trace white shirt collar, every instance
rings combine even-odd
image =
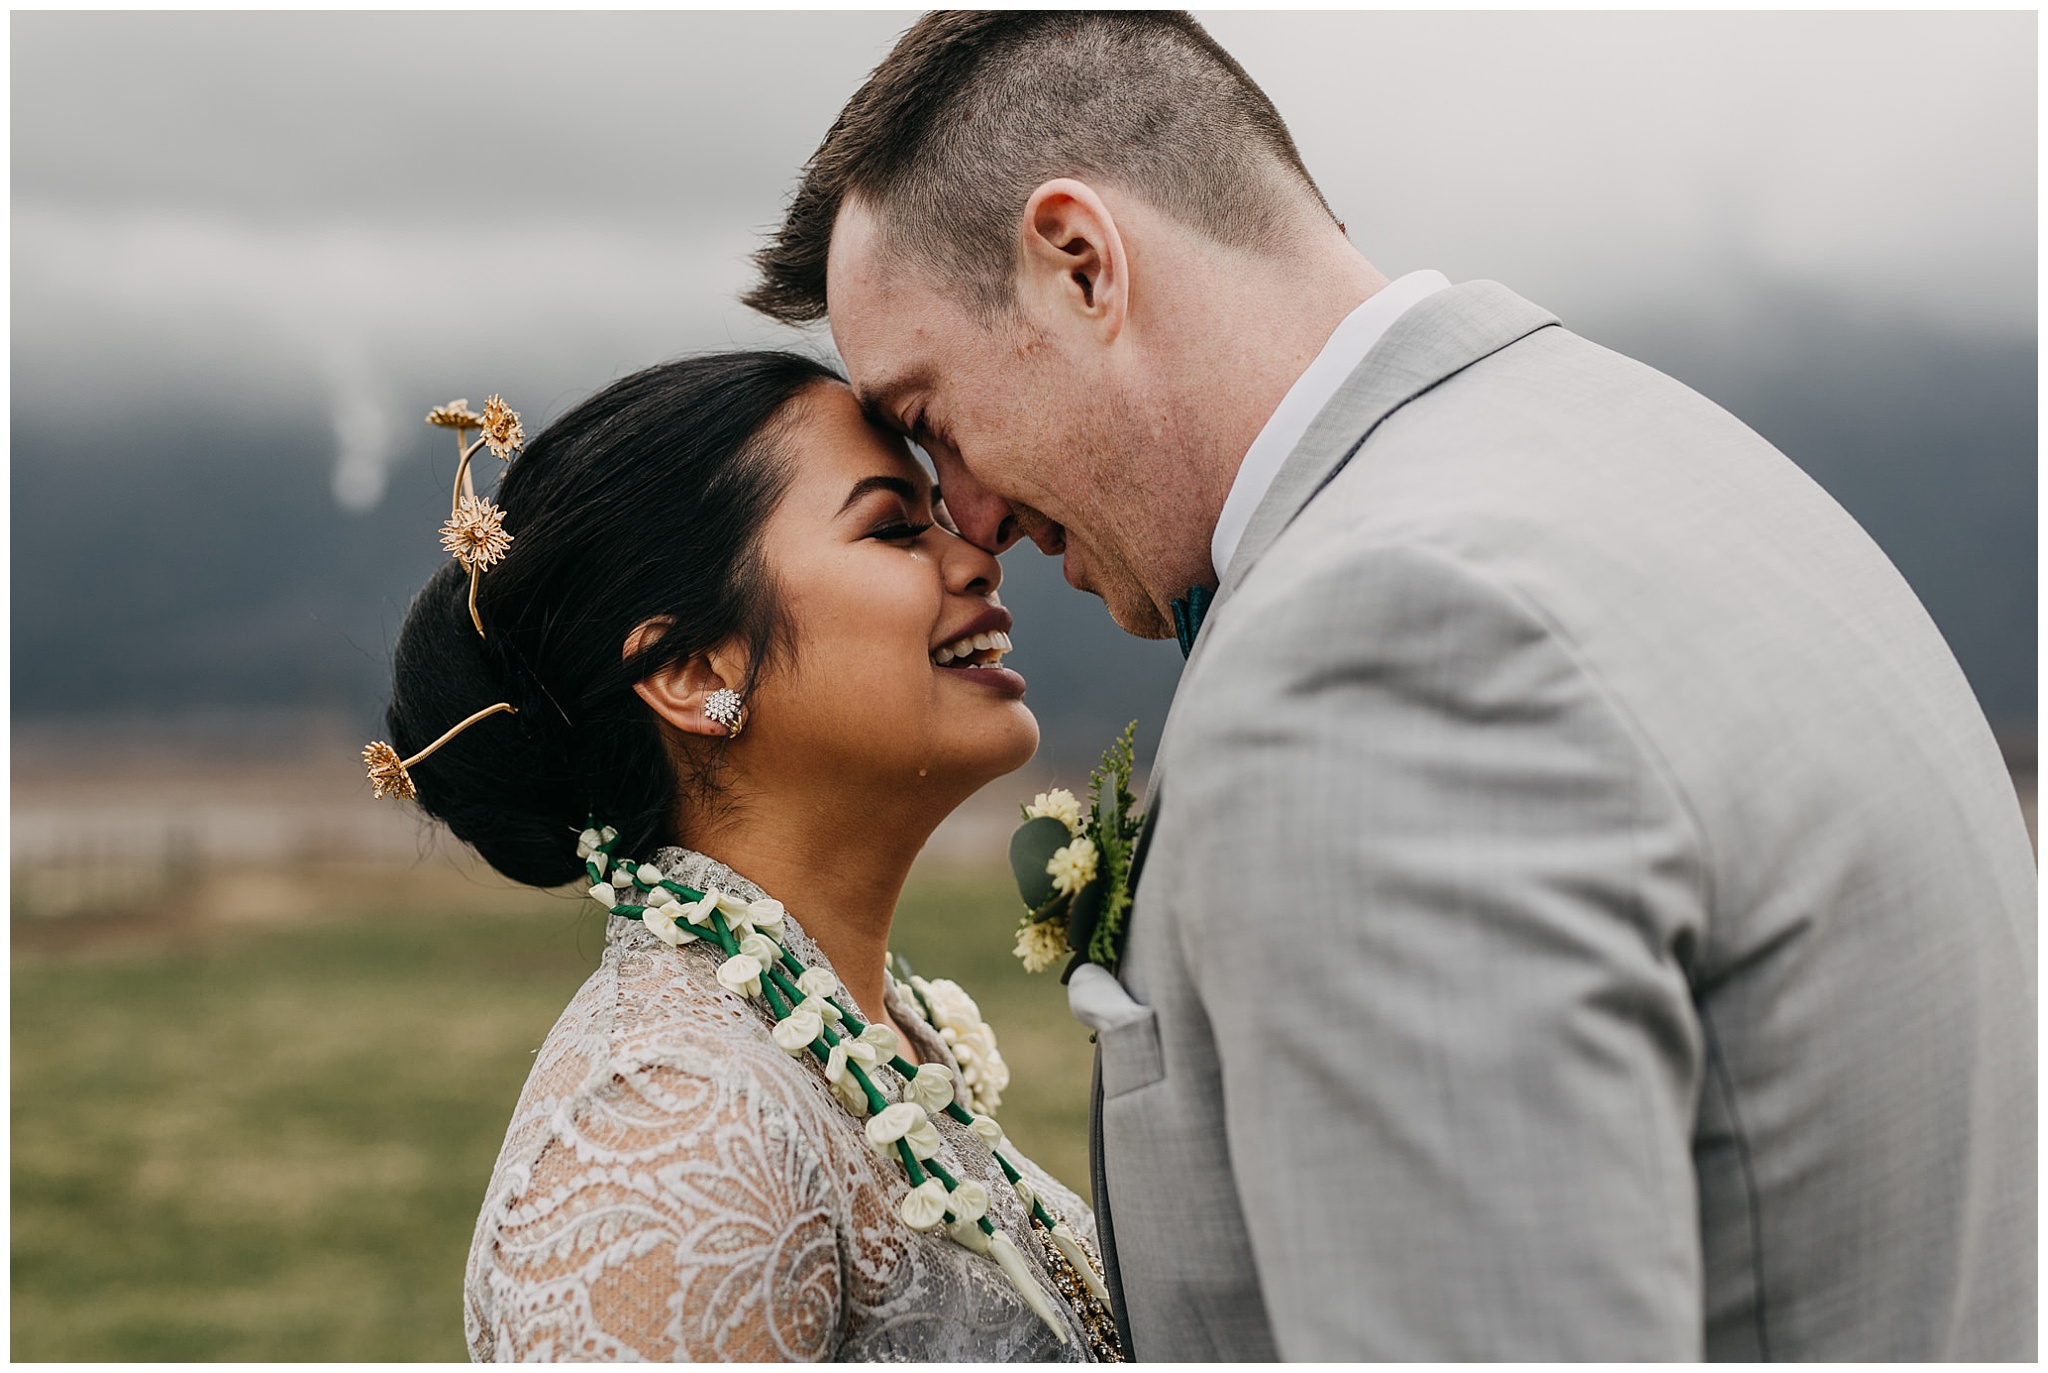
[[[1212,535],[1212,565],[1220,583],[1254,514],[1285,461],[1338,390],[1397,319],[1414,304],[1451,284],[1444,275],[1431,269],[1409,273],[1389,283],[1343,319],[1318,354],[1291,387],[1251,445],[1241,463]]]

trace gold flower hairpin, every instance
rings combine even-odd
[[[402,759],[388,742],[374,741],[363,749],[362,755],[373,790],[373,800],[394,795],[405,800],[414,800],[418,795],[408,770],[433,754],[469,727],[496,713],[518,713],[510,703],[500,702],[480,710],[447,731],[439,738],[412,757]]]
[[[477,618],[475,601],[477,573],[502,559],[513,538],[503,527],[504,511],[487,498],[464,496],[459,499],[451,516],[442,526],[441,543],[472,575],[470,607],[473,620]]]
[[[425,419],[428,425],[456,430],[460,456],[451,499],[451,515],[442,527],[441,544],[470,573],[469,612],[480,637],[484,632],[476,602],[480,573],[504,557],[514,536],[503,528],[503,511],[487,497],[477,497],[471,473],[471,458],[486,445],[499,460],[509,462],[512,452],[524,450],[525,434],[518,415],[495,393],[487,399],[482,415],[471,411],[464,397],[433,408]],[[466,436],[472,428],[481,432],[473,444]]]
[[[504,511],[488,498],[476,495],[470,465],[477,450],[487,446],[503,462],[525,446],[525,434],[518,415],[496,393],[488,398],[482,415],[470,410],[465,397],[432,408],[425,419],[430,426],[456,430],[460,456],[451,497],[451,513],[441,530],[441,544],[470,575],[468,609],[479,636],[485,635],[476,603],[480,573],[505,557],[514,536],[503,527]],[[375,799],[391,796],[415,801],[418,791],[408,771],[470,727],[496,713],[518,713],[511,703],[499,702],[473,713],[409,759],[401,757],[389,743],[378,740],[367,745],[361,753]],[[472,429],[480,432],[474,443],[467,437]]]

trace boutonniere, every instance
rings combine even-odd
[[[1026,908],[1014,951],[1029,972],[1038,972],[1071,955],[1068,971],[1082,962],[1094,962],[1114,971],[1122,951],[1124,927],[1131,903],[1130,869],[1143,817],[1133,813],[1135,799],[1130,790],[1135,720],[1106,752],[1091,776],[1087,807],[1065,788],[1042,793],[1023,808],[1024,822],[1012,837],[1008,856]]]

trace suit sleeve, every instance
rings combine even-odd
[[[1699,1359],[1702,1355],[1701,1265],[1690,1139],[1703,1050],[1684,965],[1701,931],[1705,866],[1695,825],[1622,703],[1528,599],[1442,552],[1345,550],[1273,592],[1240,596],[1219,614],[1166,784],[1168,813],[1203,815],[1201,842],[1178,845],[1181,951],[1212,1025],[1222,1070],[1230,1157],[1278,1346],[1286,1359]]]

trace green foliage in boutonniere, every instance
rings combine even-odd
[[[1124,927],[1131,903],[1130,869],[1141,824],[1131,789],[1135,720],[1105,754],[1091,776],[1086,810],[1069,790],[1044,792],[1022,808],[1025,822],[1011,838],[1010,860],[1027,912],[1019,927],[1015,952],[1028,971],[1039,972],[1072,953],[1070,967],[1086,960],[1114,970],[1121,953]]]

